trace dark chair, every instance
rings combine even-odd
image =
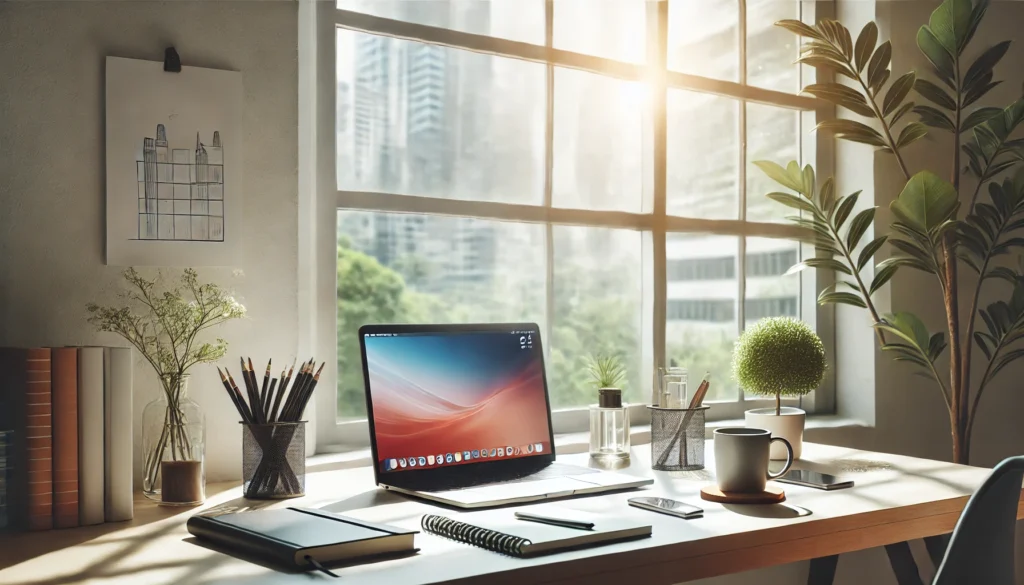
[[[932,585],[1015,585],[1014,548],[1017,513],[1024,476],[1024,455],[1006,459],[997,465],[990,476],[970,499],[958,521],[941,564]]]

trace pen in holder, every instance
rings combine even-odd
[[[698,406],[694,408],[664,408],[653,406],[648,406],[651,412],[651,462],[653,470],[670,471],[697,470],[704,469],[706,412],[710,406]]]
[[[305,421],[256,424],[243,423],[243,493],[246,498],[255,499],[280,499],[296,497],[304,495],[305,474]]]

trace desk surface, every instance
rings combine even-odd
[[[986,479],[989,470],[935,461],[806,443],[799,467],[836,474],[856,481],[855,488],[829,492],[787,485],[788,502],[772,506],[721,505],[699,500],[699,488],[713,480],[713,449],[708,444],[709,470],[694,472],[651,472],[648,445],[633,449],[632,465],[621,472],[655,476],[656,484],[640,490],[558,501],[557,505],[594,513],[631,517],[654,525],[652,538],[525,560],[511,558],[423,533],[417,535],[418,556],[338,569],[346,584],[488,583],[492,584],[555,583],[588,584],[634,582],[639,575],[647,585],[669,584],[863,549],[950,532],[970,494]],[[285,573],[201,546],[186,532],[185,521],[197,509],[162,508],[140,499],[132,522],[0,537],[0,584],[161,584],[306,583],[324,576]],[[374,488],[371,469],[363,468],[308,474],[306,497],[268,505],[316,507],[407,527],[417,527],[421,515],[439,508]],[[628,507],[625,500],[638,495],[659,495],[698,504],[706,510],[704,518],[688,521]],[[211,484],[205,510],[214,507],[241,509],[268,504],[243,500],[236,484]],[[559,458],[579,465],[587,461],[585,454]]]

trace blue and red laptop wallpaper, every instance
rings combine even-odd
[[[364,338],[379,469],[386,472],[438,467],[551,453],[551,447],[541,350],[536,331],[477,332],[365,334]]]

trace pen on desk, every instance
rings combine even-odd
[[[593,530],[594,523],[589,522],[558,518],[531,513],[527,512],[517,511],[514,515],[517,519],[521,520],[541,523],[575,529],[584,530]]]

